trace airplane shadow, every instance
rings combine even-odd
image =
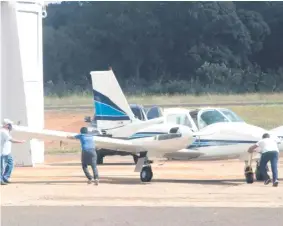
[[[80,166],[81,164],[80,162],[77,162],[73,163],[51,163],[45,165],[52,166]],[[98,165],[99,167],[108,166],[121,166],[124,165],[122,166],[136,165],[133,163],[103,163],[103,165]]]
[[[209,185],[220,185],[233,186],[237,186],[245,182],[244,180],[198,180],[178,179],[152,179],[152,181],[147,183],[145,183],[141,182],[139,178],[135,179],[125,178],[112,178],[109,180],[104,182],[104,183],[111,184],[115,184],[132,185],[141,184],[145,185],[148,184],[163,183],[182,184],[190,184]]]
[[[100,184],[106,184],[129,185],[147,185],[159,183],[168,183],[187,184],[210,185],[216,185],[233,186],[237,186],[241,185],[246,184],[245,179],[228,179],[222,180],[224,179],[208,180],[199,180],[177,179],[155,179],[153,178],[151,182],[145,183],[141,182],[139,178],[140,177],[135,178],[115,177],[110,177],[106,176],[108,177],[101,177],[100,180]],[[59,180],[31,181],[16,181],[12,183],[15,184],[41,184],[48,185],[71,184],[86,184],[86,180],[84,176],[73,176],[78,178],[79,177],[83,179],[81,181],[75,180],[60,180],[59,178],[64,176],[57,176]],[[253,183],[264,183],[261,181],[256,181]],[[281,180],[283,179],[278,179]]]

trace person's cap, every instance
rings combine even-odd
[[[88,128],[87,127],[83,127],[80,129],[80,133],[83,134],[87,134],[88,132]]]
[[[13,121],[12,121],[8,119],[3,119],[2,124],[3,126],[11,124],[9,125],[13,125]]]

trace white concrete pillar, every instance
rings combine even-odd
[[[43,81],[43,75],[42,36],[42,12],[43,6],[41,1],[5,1],[1,3],[1,95],[1,119],[8,118],[16,122],[20,121],[21,125],[28,126],[32,128],[44,129],[44,104]],[[44,163],[44,142],[34,140],[25,144],[13,144],[12,150],[14,157],[16,166],[32,166],[36,163]]]

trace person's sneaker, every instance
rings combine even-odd
[[[90,184],[92,183],[92,179],[90,179],[90,181],[89,179],[87,183]]]
[[[7,183],[3,181],[1,181],[1,185],[7,185]]]
[[[10,183],[12,182],[6,179],[4,179],[2,180],[6,183]]]
[[[279,183],[279,181],[277,179],[273,184],[274,187],[277,187]]]
[[[268,185],[271,181],[271,179],[268,179],[264,181],[264,185]]]
[[[95,185],[98,185],[99,184],[99,180],[97,179],[95,179],[94,182]]]

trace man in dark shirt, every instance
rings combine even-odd
[[[80,140],[82,151],[81,159],[82,167],[86,177],[88,178],[89,185],[92,181],[94,179],[95,186],[96,185],[98,185],[99,179],[97,167],[97,154],[95,148],[95,143],[94,141],[93,136],[94,135],[88,134],[88,130],[86,127],[82,127],[80,131],[80,134],[74,136],[70,136],[67,138],[72,139],[76,139]],[[92,169],[93,173],[93,178],[90,174],[88,169],[88,165],[90,165]]]

